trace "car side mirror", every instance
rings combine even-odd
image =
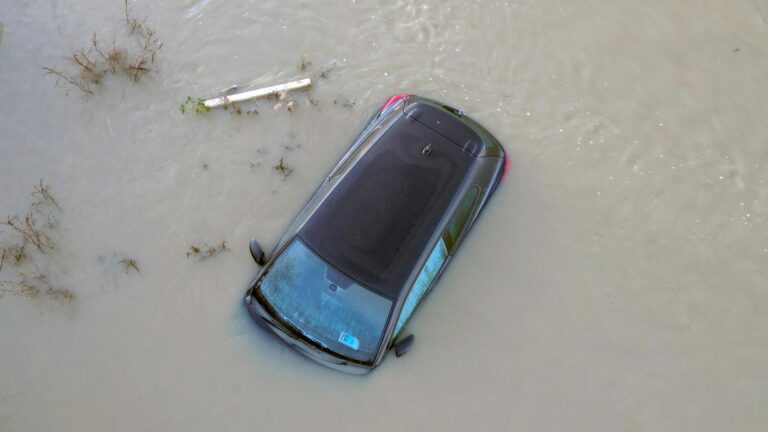
[[[413,334],[409,334],[409,335],[396,341],[394,347],[395,353],[398,358],[402,356],[409,351],[414,342],[415,338]]]
[[[254,260],[259,266],[263,266],[267,261],[266,256],[263,251],[259,243],[255,239],[251,239],[249,246],[250,252]]]

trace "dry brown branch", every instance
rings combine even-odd
[[[95,32],[92,36],[90,48],[79,51],[66,58],[72,67],[63,69],[43,67],[46,73],[57,77],[57,83],[62,80],[86,94],[94,94],[93,86],[101,85],[105,76],[109,74],[126,76],[135,82],[145,75],[151,72],[157,53],[164,46],[158,39],[155,31],[146,26],[144,20],[137,19],[131,13],[128,1],[124,0],[124,10],[126,23],[130,30],[131,35],[138,39],[139,44],[137,49],[127,49],[121,46],[113,45],[111,49],[103,49],[98,40]]]
[[[140,271],[139,267],[137,263],[134,259],[129,258],[125,258],[120,261],[120,263],[124,268],[126,273],[130,273],[131,271],[135,271],[136,273],[140,273]]]
[[[38,201],[32,205],[39,205],[45,202],[47,202],[53,205],[58,209],[61,210],[61,208],[57,201],[49,190],[49,186],[44,184],[44,180],[41,178],[38,184],[34,186],[34,191],[31,196],[38,198]]]
[[[163,43],[159,42],[154,31],[150,29],[146,29],[146,31],[143,35],[144,40],[141,46],[141,51],[134,61],[129,63],[125,70],[129,77],[134,81],[139,81],[141,77],[151,71],[151,65],[154,63],[157,51],[162,48]]]
[[[14,244],[5,249],[5,250],[13,260],[14,265],[18,265],[24,262],[29,259],[29,257],[26,252],[27,241],[23,239],[23,241],[20,245]]]
[[[131,32],[131,33],[135,33],[139,29],[143,28],[144,22],[134,17],[131,13],[129,7],[128,0],[124,0],[124,10],[126,22]]]
[[[102,60],[101,61],[108,69],[110,73],[114,74],[118,72],[118,68],[122,68],[125,55],[125,51],[121,48],[113,47],[106,55],[100,48],[98,44],[96,33],[94,33],[92,37],[92,50],[96,52]]]
[[[59,223],[58,219],[54,216],[50,214],[48,214],[46,218],[46,222],[43,225],[43,227],[50,230],[54,230],[58,228],[59,227]]]
[[[22,220],[17,216],[8,216],[3,224],[12,228],[28,242],[34,245],[40,252],[44,253],[48,250],[53,249],[55,243],[45,230],[45,227],[38,226],[38,222],[32,210],[29,210]]]
[[[92,95],[93,91],[87,84],[79,81],[76,77],[72,77],[68,75],[61,71],[52,68],[46,67],[42,67],[43,70],[46,71],[45,75],[53,75],[57,77],[57,82],[62,79],[71,85],[86,94]]]
[[[92,35],[92,48],[104,61],[108,63],[108,59],[107,57],[98,46],[97,36],[95,32]]]
[[[15,266],[17,266],[23,263],[29,259],[29,257],[26,252],[27,239],[22,239],[22,244],[11,244],[2,248],[2,251],[0,261],[0,271],[1,271],[5,262],[9,262]]]
[[[19,268],[16,280],[10,280],[0,281],[0,297],[4,294],[11,294],[31,298],[44,296],[57,301],[64,300],[70,302],[74,300],[74,294],[68,290],[55,287],[48,281],[45,273],[40,272],[37,264],[49,250],[54,248],[55,243],[49,231],[58,227],[59,222],[51,211],[61,210],[61,206],[51,192],[47,184],[41,179],[34,187],[34,191],[31,195],[37,199],[23,216],[16,215],[8,216],[2,224],[10,227],[17,238],[4,244],[0,251],[0,271],[9,264]],[[36,251],[27,247],[28,243],[35,246]],[[38,218],[46,218],[41,223]]]
[[[121,68],[124,62],[125,55],[125,51],[119,48],[113,47],[107,56],[107,61],[110,65],[114,74],[116,72],[119,65]]]
[[[66,59],[79,68],[79,78],[85,83],[97,85],[101,83],[103,79],[104,73],[100,64],[95,62],[89,58],[89,52],[79,52]]]

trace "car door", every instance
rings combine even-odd
[[[480,190],[478,186],[473,186],[465,194],[455,211],[449,223],[429,255],[408,295],[404,301],[393,335],[393,340],[398,336],[403,327],[425,295],[432,289],[447,263],[449,259],[455,252],[466,228],[468,228],[467,222],[475,207]]]

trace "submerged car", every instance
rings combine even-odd
[[[460,111],[428,99],[412,95],[396,95],[389,99],[373,116],[359,136],[315,192],[286,231],[267,260],[257,241],[251,241],[251,253],[262,268],[247,290],[245,304],[250,314],[299,351],[322,364],[345,372],[365,373],[376,367],[393,346],[398,357],[407,351],[414,339],[412,335],[402,336],[404,326],[422,299],[430,292],[498,185],[506,169],[506,156],[499,142],[484,128]]]

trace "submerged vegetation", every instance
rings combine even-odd
[[[186,253],[187,258],[195,257],[201,260],[204,260],[219,254],[230,250],[226,243],[223,239],[219,244],[215,245],[211,245],[206,241],[202,246],[196,245],[191,245]]]
[[[299,61],[298,66],[301,71],[305,71],[312,65],[312,61],[307,58],[304,54],[302,54]]]
[[[335,105],[340,105],[345,108],[353,109],[355,106],[356,102],[348,99],[344,99],[340,101],[338,100],[334,100],[333,103]]]
[[[107,75],[121,75],[127,77],[132,81],[137,82],[143,77],[153,71],[156,55],[163,45],[158,39],[155,31],[146,25],[145,20],[137,18],[131,12],[128,0],[124,0],[125,23],[128,29],[128,39],[121,44],[114,43],[110,48],[103,48],[99,43],[96,33],[92,33],[91,44],[88,48],[77,51],[65,58],[68,64],[66,68],[48,67],[43,67],[45,73],[56,77],[58,82],[63,81],[70,86],[88,95],[94,94],[95,88],[101,84]],[[135,41],[134,48],[129,48],[129,40]]]
[[[45,297],[54,300],[62,300],[67,302],[71,302],[75,300],[75,296],[69,289],[55,288],[50,284],[46,275],[39,272],[26,273],[22,272],[18,274],[20,280],[12,281],[3,281],[0,285],[0,297],[3,294],[11,294],[28,298],[34,298]]]
[[[293,172],[293,169],[291,168],[285,163],[284,158],[280,158],[279,163],[273,167],[273,168],[277,171],[282,175],[284,180]]]
[[[238,104],[233,104],[226,106],[222,107],[224,111],[229,111],[231,115],[241,116],[242,115],[254,116],[258,116],[259,112],[255,106],[250,109],[244,109]]]
[[[0,297],[9,294],[30,298],[44,297],[54,300],[72,302],[76,296],[68,289],[57,287],[50,282],[47,274],[40,270],[41,263],[49,261],[49,255],[55,248],[54,231],[60,226],[55,213],[61,211],[61,207],[46,184],[41,178],[31,195],[37,199],[23,215],[8,215],[2,224],[8,228],[3,231],[2,243],[0,247],[0,272],[10,269],[16,272],[16,279],[0,279]]]

